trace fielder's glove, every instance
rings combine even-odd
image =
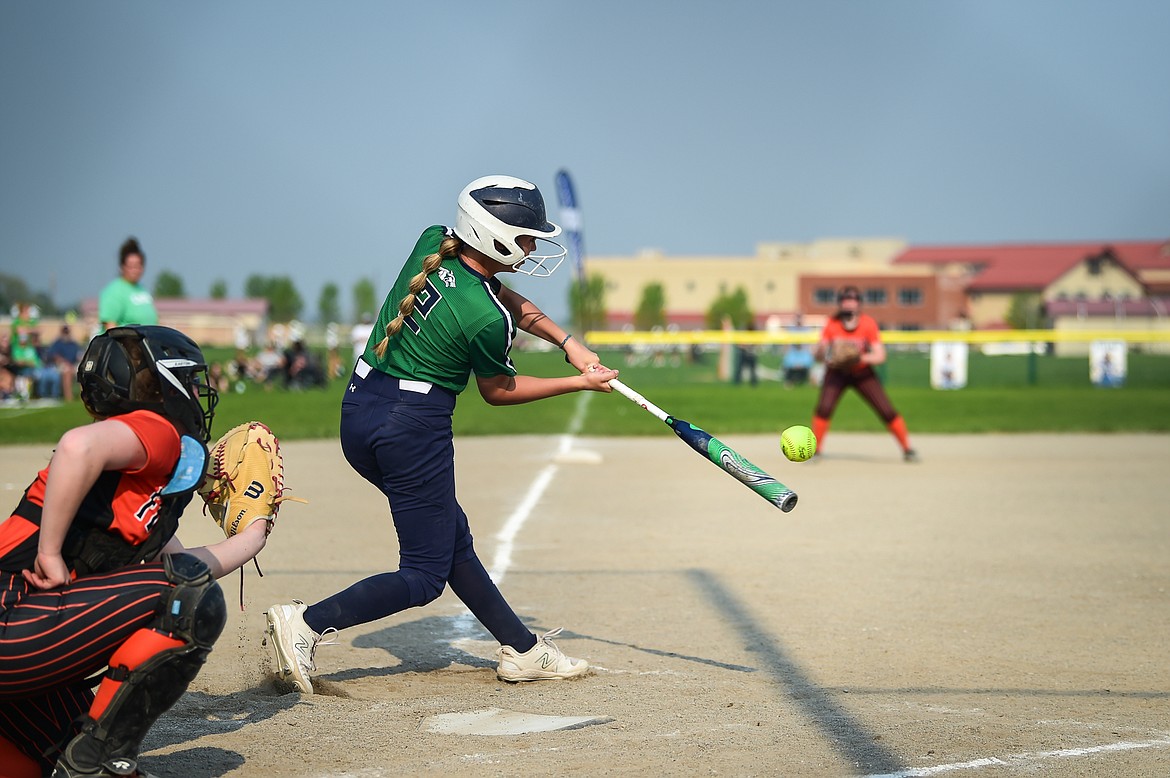
[[[226,432],[211,449],[206,477],[198,492],[205,502],[205,509],[229,538],[237,534],[254,521],[266,521],[266,534],[271,531],[280,505],[284,500],[306,501],[284,495],[283,463],[278,440],[269,428],[261,422],[251,421],[239,425]]]
[[[832,342],[826,362],[826,367],[839,370],[849,370],[859,362],[861,357],[861,347],[856,341],[841,339]]]

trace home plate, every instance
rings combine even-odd
[[[560,451],[553,456],[553,462],[560,464],[600,464],[603,460],[602,455],[597,451],[585,449],[568,449],[570,450]]]
[[[490,708],[471,712],[439,714],[425,718],[420,726],[425,731],[443,734],[501,736],[576,729],[611,722],[613,718],[605,716],[552,716],[509,711],[496,708]]]

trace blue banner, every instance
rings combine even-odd
[[[569,174],[563,169],[557,172],[555,179],[560,209],[560,220],[564,233],[566,242],[575,270],[576,280],[580,283],[585,283],[584,260],[584,253],[582,233],[582,222],[573,187]]]

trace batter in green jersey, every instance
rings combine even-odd
[[[310,675],[315,669],[315,649],[325,635],[434,601],[448,585],[499,643],[497,677],[508,682],[563,679],[585,675],[589,662],[566,656],[552,640],[559,628],[537,637],[516,616],[476,555],[466,515],[456,499],[451,419],[457,397],[473,376],[481,396],[491,405],[516,404],[583,390],[608,392],[617,372],[600,364],[599,356],[568,334],[534,304],[499,281],[498,274],[521,272],[536,276],[549,276],[562,261],[566,251],[552,240],[561,229],[547,220],[543,198],[534,184],[504,175],[475,180],[460,193],[454,228],[431,227],[424,231],[386,298],[362,358],[358,360],[342,403],[341,442],[348,463],[388,497],[399,544],[399,569],[370,576],[311,606],[297,600],[267,610],[268,644],[274,653],[278,675],[306,694],[314,692]],[[577,374],[551,378],[518,375],[508,355],[518,328],[560,347]],[[538,240],[556,248],[553,253],[537,255]]]
[[[399,315],[399,302],[410,293],[409,281],[421,272],[425,257],[438,253],[443,239],[453,235],[436,225],[423,233],[382,308],[363,358],[376,369],[394,377],[428,381],[458,393],[465,389],[472,371],[478,376],[517,375],[508,354],[516,332],[516,325],[500,297],[502,285],[498,279],[486,276],[479,270],[458,259],[443,262],[436,272],[427,276],[422,290],[416,295],[414,311],[404,318],[401,335],[389,340],[382,356],[375,349],[385,335],[387,325]]]

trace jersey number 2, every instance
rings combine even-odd
[[[408,316],[404,318],[404,323],[415,335],[420,331],[420,327],[415,317],[421,317],[424,321],[436,304],[442,299],[442,294],[428,277],[425,287],[416,296],[414,311]]]

